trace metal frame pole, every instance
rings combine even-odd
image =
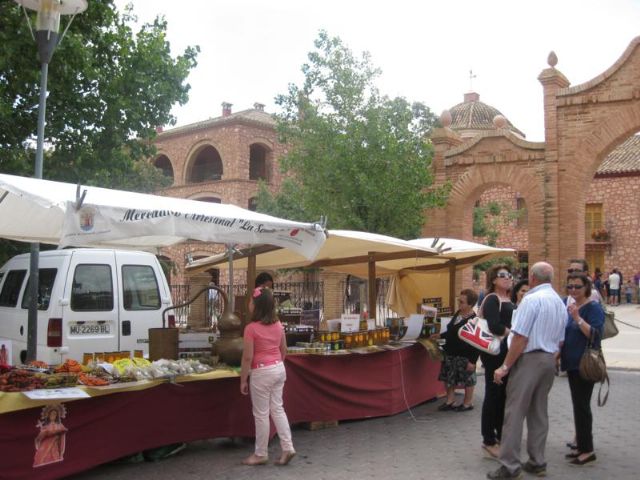
[[[35,360],[37,355],[38,321],[39,268],[39,243],[30,243],[30,265],[29,290],[30,300],[28,308],[27,343],[27,361]],[[48,62],[42,62],[41,67],[41,75],[38,118],[37,131],[37,146],[35,164],[35,178],[43,178],[43,162],[44,136],[46,105],[48,72]]]

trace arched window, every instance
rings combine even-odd
[[[196,183],[213,181],[221,179],[223,174],[223,167],[221,158],[217,150],[211,146],[206,146],[200,150],[197,154],[190,173],[188,180],[191,183]]]
[[[256,197],[251,197],[248,202],[248,210],[253,211],[257,211],[258,202]]]
[[[521,197],[516,197],[516,212],[517,216],[516,219],[516,223],[517,227],[524,227],[528,226],[528,213],[525,199]]]
[[[162,171],[163,175],[172,179],[174,179],[174,174],[171,162],[167,156],[163,154],[158,157],[154,162],[155,167]]]
[[[252,180],[268,180],[267,175],[267,158],[268,150],[264,146],[257,144],[250,145],[250,156],[249,179]]]
[[[216,203],[222,203],[220,198],[214,197],[203,197],[194,199],[195,200],[203,202]]]

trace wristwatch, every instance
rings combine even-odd
[[[577,324],[579,327],[584,323],[584,320],[581,318]]]
[[[502,364],[500,368],[502,370],[505,372],[508,372],[510,367],[505,364]]]

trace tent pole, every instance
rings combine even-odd
[[[369,251],[368,258],[368,298],[369,318],[376,319],[376,324],[378,320],[376,313],[376,271],[375,254]]]
[[[228,294],[229,298],[229,310],[232,314],[235,310],[235,302],[233,286],[234,282],[233,260],[234,248],[234,244],[227,244],[227,251],[229,262],[229,270],[228,268],[229,276],[229,287],[228,285],[229,290]]]
[[[454,259],[449,266],[449,306],[452,313],[455,311],[455,303],[456,293],[455,289],[456,281],[456,262]]]
[[[252,294],[254,289],[256,274],[257,265],[257,261],[255,253],[252,247],[251,252],[247,259],[247,284],[246,301],[245,301],[247,309],[246,311],[248,312],[248,307],[251,300]],[[249,318],[248,314],[246,319],[244,319],[245,323],[249,323]]]

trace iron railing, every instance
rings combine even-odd
[[[291,307],[296,307],[305,310],[315,309],[324,310],[324,282],[283,282],[274,284],[274,291],[281,294],[277,296],[282,301],[289,301]],[[221,296],[214,290],[210,290],[206,298],[206,305],[205,309],[210,328],[217,326],[217,320],[222,313],[224,308]],[[201,287],[193,288],[189,284],[183,285],[170,285],[174,305],[184,304],[191,300],[191,292],[200,291]],[[187,326],[191,305],[186,305],[175,309],[176,326],[183,327]],[[246,284],[233,284],[234,297],[246,295]],[[228,285],[218,285],[223,291],[228,292]]]

